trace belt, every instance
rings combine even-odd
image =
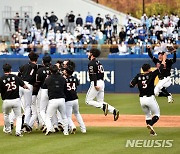
[[[144,96],[139,96],[142,97],[150,97],[154,95],[142,95]]]
[[[162,80],[168,77],[171,77],[169,76],[165,77],[158,78],[160,79],[158,80]]]

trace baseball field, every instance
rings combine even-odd
[[[167,103],[167,98],[157,98],[160,108],[161,112],[161,116],[159,121],[154,127],[158,135],[154,137],[149,135],[149,132],[146,127],[144,119],[144,115],[140,107],[138,94],[105,94],[105,101],[117,108],[120,112],[120,116],[117,122],[113,121],[113,115],[109,114],[106,116],[104,116],[102,110],[89,106],[84,103],[85,98],[85,94],[79,94],[80,110],[84,119],[84,121],[87,127],[87,133],[83,135],[80,131],[79,127],[77,127],[77,131],[75,135],[64,136],[62,133],[54,133],[49,136],[45,136],[41,131],[34,129],[32,133],[28,134],[24,134],[24,136],[20,138],[16,137],[14,135],[8,135],[4,134],[2,130],[3,122],[2,113],[0,116],[0,154],[6,154],[11,153],[15,154],[28,153],[34,154],[35,153],[55,153],[70,154],[75,153],[82,154],[93,154],[100,153],[107,154],[105,153],[113,154],[117,153],[128,154],[142,154],[140,153],[149,154],[155,153],[162,154],[170,153],[173,154],[179,154],[180,152],[180,94],[174,94],[174,103],[172,104]],[[0,103],[2,107],[2,102],[0,102]]]

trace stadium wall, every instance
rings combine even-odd
[[[44,12],[49,12],[54,11],[58,18],[63,20],[66,14],[66,13],[70,13],[71,10],[73,10],[75,15],[77,16],[80,13],[84,20],[86,17],[88,12],[89,12],[94,16],[94,20],[98,13],[100,13],[102,17],[105,17],[106,14],[110,14],[112,17],[114,14],[118,17],[120,25],[124,25],[126,21],[126,14],[119,12],[104,6],[100,4],[96,4],[96,3],[89,0],[42,0],[0,0],[0,27],[3,25],[2,20],[2,12],[4,11],[4,7],[6,6],[10,6],[12,9],[12,19],[15,15],[15,12],[19,12],[20,11],[20,7],[27,6],[31,6],[32,8],[32,16],[36,16],[36,12],[40,12],[41,17],[42,16],[46,13]],[[137,19],[132,17],[131,18],[133,22],[135,22],[139,23],[141,21]],[[0,34],[1,36],[2,34],[2,28],[0,28]],[[22,10],[25,11],[25,9]]]
[[[148,59],[101,59],[102,64],[104,65],[105,73],[105,78],[106,86],[105,90],[106,92],[119,93],[134,93],[138,92],[136,87],[132,89],[128,87],[131,80],[136,74],[140,72],[140,69],[143,63],[149,63],[153,66],[155,65]],[[81,84],[78,89],[79,92],[85,92],[88,90],[89,86],[89,82],[87,70],[87,66],[89,61],[85,59],[73,59],[73,60],[76,64],[76,70],[74,74],[80,80],[80,84]],[[171,92],[176,93],[180,93],[180,60],[179,58],[173,66],[171,72],[172,81],[172,85],[169,89]],[[3,58],[5,59],[0,59],[0,68],[2,68],[3,63],[10,63],[12,66],[12,71],[17,73],[19,66],[23,65],[23,64],[27,63],[28,59],[7,59]],[[54,63],[58,60],[57,59],[53,59],[53,63]],[[0,74],[2,75],[2,69],[0,69]],[[41,64],[41,61],[37,62]]]

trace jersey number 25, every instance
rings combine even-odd
[[[16,89],[17,87],[15,83],[15,81],[8,83],[5,85],[7,87],[7,91],[11,91]]]

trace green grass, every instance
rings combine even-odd
[[[79,130],[75,135],[63,136],[61,132],[61,134],[51,134],[50,136],[46,136],[39,131],[35,131],[30,134],[26,134],[21,138],[16,137],[13,135],[7,135],[2,132],[2,127],[0,127],[0,154],[11,154],[9,153],[17,154],[41,154],[48,153],[79,154],[120,154],[118,153],[125,154],[151,154],[155,153],[162,154],[160,153],[167,154],[176,154],[180,153],[180,137],[179,139],[180,133],[179,128],[155,128],[159,136],[153,137],[149,136],[147,128],[117,128],[103,127],[99,128],[93,127],[88,127],[88,131],[87,134],[81,134]],[[149,148],[125,147],[127,140],[173,140],[173,147],[169,148],[161,148],[163,147],[157,148],[153,147]]]
[[[122,114],[144,114],[140,107],[139,98],[138,94],[112,94],[106,93],[105,96],[105,101],[112,105],[113,106],[119,109],[121,115]],[[161,113],[161,115],[180,115],[179,108],[180,110],[180,94],[173,94],[174,102],[173,104],[169,104],[167,101],[167,98],[161,97],[157,97],[157,101],[160,107]],[[102,111],[93,107],[86,105],[84,99],[85,101],[85,94],[79,94],[80,110],[81,113],[87,114],[94,113],[98,114],[102,114]]]
[[[57,154],[55,153],[70,154],[114,154],[118,153],[125,154],[162,154],[180,154],[180,133],[179,128],[155,128],[159,136],[153,137],[149,136],[148,130],[145,128],[122,128],[100,127],[87,127],[87,134],[82,134],[78,128],[76,135],[63,136],[62,134],[51,134],[50,136],[46,136],[39,131],[34,131],[30,134],[24,134],[24,137],[20,138],[16,137],[13,135],[8,135],[4,134],[0,126],[0,154],[25,154],[43,154],[50,153]],[[121,114],[143,114],[139,103],[139,99],[138,94],[105,94],[105,101],[119,109]],[[153,147],[149,148],[139,148],[125,147],[127,140],[173,140],[173,147],[169,148],[157,148]],[[161,111],[161,115],[180,115],[179,109],[180,107],[180,94],[174,94],[175,103],[171,104],[167,103],[167,98],[157,98]],[[85,99],[85,94],[79,94],[80,109],[81,113],[86,114],[102,114],[102,110],[86,105],[84,101]]]
[[[119,109],[121,115],[122,114],[144,114],[142,111],[140,106],[138,94],[112,94],[106,93],[105,96],[105,101],[107,102],[118,109]],[[161,113],[161,115],[180,115],[179,108],[180,110],[180,94],[173,94],[174,102],[173,104],[169,104],[167,101],[167,98],[162,97],[158,97],[157,100],[158,103],[160,107]],[[85,104],[85,94],[79,94],[80,112],[83,114],[102,114],[102,110],[89,106]],[[2,102],[0,99],[0,104],[2,104]],[[0,114],[2,111],[0,107],[0,109]]]

